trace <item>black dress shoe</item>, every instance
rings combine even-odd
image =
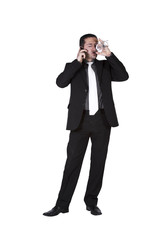
[[[91,212],[92,215],[101,215],[102,213],[100,209],[96,206],[87,206],[86,209]]]
[[[50,210],[50,211],[43,213],[44,216],[49,216],[49,217],[58,215],[60,213],[65,213],[69,212],[68,208],[65,209],[58,206],[55,206],[55,207]]]

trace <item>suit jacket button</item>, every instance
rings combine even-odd
[[[86,88],[85,90],[86,94],[88,91]]]

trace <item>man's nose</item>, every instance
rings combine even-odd
[[[96,46],[93,46],[92,49],[92,51],[96,51]]]

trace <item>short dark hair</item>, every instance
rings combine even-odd
[[[88,38],[93,37],[97,38],[97,36],[93,34],[89,34],[91,33],[87,34],[86,34],[81,37],[79,41],[79,43],[80,47],[84,47],[85,39]]]

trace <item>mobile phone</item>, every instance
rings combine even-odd
[[[81,46],[80,45],[80,50],[83,50],[85,48]],[[85,51],[84,54],[86,55]],[[83,55],[82,57],[84,58]]]

